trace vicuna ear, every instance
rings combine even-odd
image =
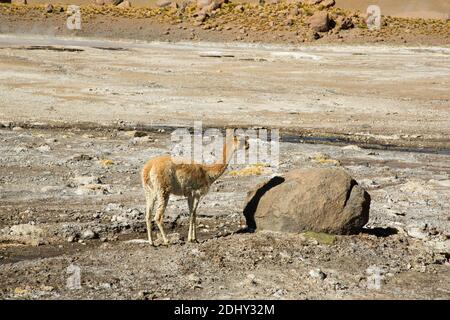
[[[233,144],[236,148],[239,144],[239,138],[237,136],[233,135]]]
[[[248,139],[246,139],[245,142],[245,148],[247,151],[250,147],[250,144]]]
[[[234,129],[230,128],[226,128],[225,130],[226,136],[225,141],[228,143],[233,142],[234,144],[236,137],[234,133]]]

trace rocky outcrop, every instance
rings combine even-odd
[[[210,12],[219,8],[225,3],[227,3],[227,1],[225,0],[197,0],[197,8],[202,11],[206,12]]]
[[[47,13],[52,13],[54,9],[53,5],[51,4],[45,4],[44,7],[44,11]]]
[[[354,25],[353,21],[351,17],[339,17],[336,21],[336,23],[339,29],[344,30],[350,29],[354,27]]]
[[[45,233],[43,229],[37,226],[29,224],[20,224],[18,225],[14,225],[0,230],[0,242],[15,242],[24,244],[28,245],[37,246],[44,243]]]
[[[104,5],[112,5],[116,6],[122,3],[124,1],[122,0],[95,0],[95,2],[96,4],[101,6]]]
[[[128,1],[126,0],[117,5],[118,8],[122,8],[123,9],[127,8],[131,8],[131,3]]]

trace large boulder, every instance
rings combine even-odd
[[[360,232],[362,227],[367,223],[369,218],[370,196],[350,175],[340,168],[310,168],[294,170],[283,176],[277,176],[265,182],[248,192],[244,212],[248,228],[259,230],[267,230],[289,232],[301,232],[308,231],[323,232],[333,234],[355,234]]]
[[[308,19],[308,23],[311,30],[315,32],[327,32],[330,28],[330,21],[328,13],[325,11],[317,11]]]

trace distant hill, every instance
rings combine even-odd
[[[338,7],[354,9],[361,11],[365,11],[368,6],[372,4],[379,5],[383,15],[388,15],[400,17],[409,17],[446,19],[450,17],[450,0],[335,0]],[[84,4],[95,3],[95,0],[28,0],[29,4],[47,3],[58,4]],[[132,6],[153,6],[158,0],[130,0]],[[233,2],[243,2],[258,3],[258,0],[230,0]],[[0,2],[8,2],[11,0],[0,0]],[[180,2],[184,0],[175,0],[175,2]]]

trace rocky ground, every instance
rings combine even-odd
[[[221,4],[210,6],[211,1],[205,0],[198,2],[209,4],[204,7],[193,2],[180,2],[160,1],[160,6],[146,7],[124,7],[108,5],[85,4],[81,6],[82,30],[67,30],[66,25],[67,18],[66,5],[55,5],[50,8],[44,4],[18,5],[0,4],[0,33],[33,33],[53,35],[70,35],[109,38],[174,41],[186,40],[201,41],[228,41],[300,44],[305,42],[324,43],[379,43],[443,45],[450,44],[450,29],[447,21],[440,19],[403,18],[383,16],[381,30],[369,31],[365,23],[366,16],[360,12],[334,7],[334,1],[293,1],[289,2],[267,1],[264,5],[234,2],[215,1]]]
[[[265,167],[253,170],[234,164],[198,207],[200,244],[184,244],[187,233],[187,205],[185,199],[171,198],[164,223],[173,245],[153,247],[135,240],[146,238],[143,218],[144,198],[139,179],[139,171],[146,158],[168,151],[169,137],[165,132],[146,133],[127,130],[85,130],[23,129],[15,127],[1,129],[0,190],[1,199],[0,290],[2,298],[125,298],[148,299],[177,298],[276,298],[284,299],[325,298],[450,298],[449,238],[450,234],[449,206],[450,190],[448,155],[367,149],[354,146],[339,146],[293,143],[281,143],[280,167]],[[246,224],[242,212],[246,190],[275,173],[283,173],[293,167],[342,166],[372,195],[370,221],[363,233],[353,236],[327,236],[318,234],[242,233],[237,232]],[[71,290],[67,287],[68,269],[72,264],[81,268],[81,289]],[[381,288],[372,287],[373,270],[380,270]]]

